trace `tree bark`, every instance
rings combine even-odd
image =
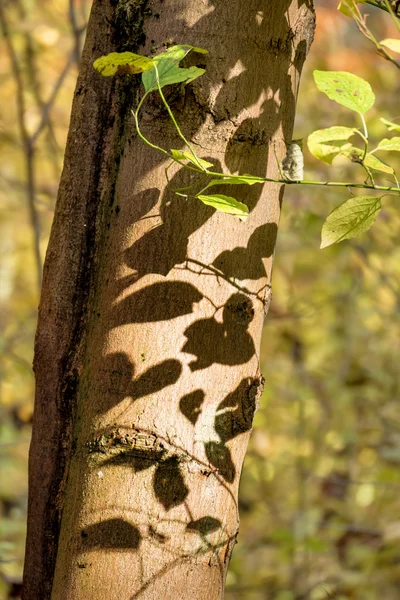
[[[197,0],[94,0],[73,107],[64,167],[45,265],[34,361],[37,386],[30,464],[28,531],[23,600],[217,599],[223,597],[224,578],[238,531],[237,497],[240,474],[254,415],[264,385],[257,361],[263,320],[269,303],[272,262],[282,195],[281,185],[239,186],[232,193],[252,210],[246,223],[175,194],[173,190],[189,184],[193,177],[177,168],[166,186],[164,157],[142,143],[136,136],[131,112],[141,92],[139,77],[102,78],[92,69],[93,60],[109,52],[129,50],[149,55],[171,43],[187,43],[209,49],[209,55],[193,55],[190,60],[206,64],[206,75],[185,88],[173,87],[168,98],[180,125],[201,155],[226,171],[278,176],[275,153],[281,160],[292,134],[299,75],[313,37],[314,13],[309,0],[214,0],[208,3]],[[182,148],[164,108],[155,95],[142,110],[141,126],[147,137],[166,148]]]

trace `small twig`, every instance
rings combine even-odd
[[[74,49],[73,53],[74,59],[76,63],[77,68],[79,69],[81,56],[81,47],[82,39],[81,41],[82,33],[82,29],[83,28],[79,27],[76,10],[75,3],[76,0],[69,0],[68,13],[74,41]]]
[[[43,106],[42,110],[41,119],[37,128],[31,136],[31,140],[32,144],[34,144],[44,128],[45,128],[49,121],[49,116],[52,108],[56,100],[58,93],[71,66],[74,58],[74,52],[71,52],[65,65],[58,78],[56,82],[49,98],[47,102]]]
[[[42,263],[40,247],[40,227],[39,216],[35,204],[34,147],[30,136],[27,130],[25,120],[25,103],[23,83],[20,66],[9,31],[3,4],[0,1],[0,23],[7,49],[10,59],[12,71],[16,85],[16,92],[17,115],[20,132],[26,160],[27,192],[27,197],[28,207],[33,235],[33,241],[35,261],[36,265],[38,290],[40,291],[42,278]]]

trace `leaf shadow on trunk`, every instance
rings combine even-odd
[[[236,475],[236,469],[229,449],[226,444],[235,437],[251,430],[253,419],[263,388],[264,382],[262,378],[244,378],[233,392],[227,395],[224,399],[216,408],[214,420],[214,430],[220,441],[210,441],[204,443],[205,452],[208,460],[227,483],[233,483]],[[180,398],[180,410],[189,421],[195,426],[202,414],[201,406],[204,400],[204,391],[196,390],[191,395]]]
[[[82,544],[82,551],[97,549],[104,549],[120,551],[131,550],[138,550],[141,538],[139,529],[127,521],[120,518],[112,518],[88,525],[81,530]]]
[[[124,259],[127,266],[136,271],[135,281],[148,274],[159,274],[166,277],[176,265],[184,262],[187,255],[189,236],[205,224],[215,211],[212,207],[203,204],[195,198],[184,198],[176,195],[174,189],[185,187],[195,181],[191,173],[182,168],[173,177],[165,190],[161,200],[159,218],[161,222],[145,233],[124,252]],[[215,167],[220,169],[220,164]]]
[[[128,227],[146,219],[154,219],[155,226],[136,239],[123,253],[123,263],[134,272],[115,281],[115,294],[109,328],[136,323],[167,322],[191,313],[204,296],[195,285],[172,279],[171,272],[188,261],[189,238],[211,218],[215,211],[196,200],[178,197],[172,190],[192,183],[191,175],[180,169],[161,198],[159,215],[153,211],[158,201],[156,189],[135,199],[143,205],[132,209],[131,218],[125,221]],[[259,28],[258,37],[267,39],[266,60],[273,64],[278,53],[287,52],[287,64],[282,66],[278,77],[262,84],[257,77],[258,66],[247,61],[245,55],[242,72],[228,81],[219,94],[214,109],[215,123],[231,118],[224,107],[232,105],[232,97],[238,89],[245,90],[238,97],[235,108],[237,114],[259,101],[261,92],[269,90],[261,104],[260,118],[246,118],[231,136],[225,152],[225,163],[230,170],[264,175],[267,168],[270,143],[282,122],[281,106],[290,114],[295,102],[288,79],[283,82],[281,73],[292,64],[291,30],[284,13],[290,4],[289,0],[281,1],[282,20],[273,34],[265,15],[258,25],[256,14],[265,10],[265,1],[252,0],[250,10],[254,11],[254,26]],[[194,320],[183,332],[186,339],[181,351],[196,358],[188,365],[192,374],[215,364],[230,366],[246,364],[255,356],[256,350],[249,326],[254,316],[253,298],[239,283],[223,307],[222,323],[214,317]],[[213,476],[228,490],[238,476],[239,470],[232,456],[229,442],[250,431],[262,385],[262,378],[245,377],[214,409],[214,438],[204,442],[204,453]],[[159,504],[167,511],[187,503],[190,490],[182,460],[181,448],[172,454],[160,448],[149,453],[146,449],[122,447],[118,452],[102,461],[103,467],[123,467],[135,473],[152,469],[152,491]],[[182,364],[177,359],[167,359],[152,366],[135,378],[135,366],[127,354],[120,353],[106,356],[104,370],[111,373],[110,400],[104,411],[128,396],[134,400],[159,391],[178,381],[183,371]],[[205,269],[214,270],[215,277],[222,276],[227,282],[266,279],[268,271],[265,261],[273,256],[277,233],[277,223],[271,222],[256,227],[247,243],[219,253]],[[194,428],[201,425],[207,393],[200,388],[183,395],[178,402],[178,410]],[[222,521],[211,514],[188,516],[187,531],[204,539],[223,528]],[[226,7],[227,0],[213,1],[215,9],[198,22],[188,34],[201,39],[209,24],[212,31]],[[253,210],[261,197],[261,188],[238,186],[234,193]],[[161,567],[158,573],[145,582],[132,598],[137,598],[167,571],[188,558],[183,556]],[[228,59],[225,65],[227,74],[243,57],[242,49],[233,47],[229,40]],[[190,111],[198,108],[196,91],[188,88],[184,93],[188,102],[182,109],[182,122]],[[158,275],[167,278],[138,289],[135,284],[148,275]],[[186,129],[194,129],[187,135],[193,139],[200,122],[198,116],[192,121],[186,119]],[[290,139],[292,122],[283,122],[283,137]],[[211,71],[209,77],[211,87],[220,80],[221,72]],[[156,543],[164,543],[166,539],[155,529],[151,534]],[[213,553],[219,544],[206,543],[203,553]],[[224,535],[221,539],[221,547],[226,547],[232,536]],[[285,88],[285,96],[279,96],[281,86]],[[279,40],[288,45],[283,50],[279,45]],[[294,62],[302,57],[301,47]],[[200,120],[205,120],[206,110]]]

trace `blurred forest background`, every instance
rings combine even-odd
[[[400,439],[399,377],[400,337],[400,215],[394,197],[384,198],[384,209],[376,225],[364,236],[319,251],[322,222],[333,207],[350,196],[347,191],[293,186],[286,189],[273,275],[273,301],[265,326],[261,358],[266,387],[255,424],[241,482],[241,528],[227,580],[226,600],[321,600],[326,598],[368,600],[400,598]],[[23,562],[27,495],[27,461],[35,384],[31,368],[42,262],[53,216],[72,99],[90,5],[90,0],[4,0],[0,1],[1,47],[0,77],[2,101],[0,119],[0,326],[0,600],[19,598]],[[377,55],[375,47],[358,31],[355,22],[336,11],[337,1],[317,0],[317,35],[303,73],[294,137],[306,137],[314,130],[339,124],[358,127],[353,114],[318,93],[312,79],[313,69],[348,70],[370,81],[378,102],[367,115],[372,137],[383,138],[387,130],[378,118],[400,119],[400,69]],[[340,161],[331,167],[318,162],[305,150],[306,179],[364,180],[361,167]],[[378,39],[397,36],[390,16],[367,5],[362,12],[370,14],[368,22]]]

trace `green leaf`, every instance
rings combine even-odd
[[[153,57],[153,61],[159,62],[160,60],[169,59],[173,60],[179,63],[191,50],[197,53],[206,54],[209,52],[205,49],[204,49],[186,44],[182,44],[180,45],[175,45],[169,48],[165,51]]]
[[[349,144],[343,144],[337,145],[336,142],[348,140],[350,137],[354,135],[357,129],[353,128],[338,126],[337,126],[315,131],[309,135],[307,142],[308,147],[311,153],[318,159],[331,164],[335,156],[339,154],[342,151],[343,147],[349,147]],[[333,144],[328,142],[334,142]]]
[[[376,150],[398,151],[400,151],[400,137],[395,137],[388,139],[386,138],[380,141]]]
[[[345,239],[354,237],[370,228],[376,219],[381,209],[381,202],[379,197],[365,196],[355,196],[345,201],[333,210],[327,218],[323,226],[321,236],[321,249]]]
[[[207,186],[207,188],[217,185],[222,185],[226,184],[233,185],[242,185],[240,184],[252,185],[258,183],[265,183],[265,179],[250,175],[243,175],[241,176],[226,176],[222,178],[218,179],[211,180]]]
[[[205,204],[213,207],[222,212],[233,215],[238,216],[240,220],[244,221],[247,219],[249,212],[248,207],[244,204],[236,200],[235,198],[220,194],[208,195],[199,194],[197,197],[200,200]]]
[[[370,169],[376,171],[390,174],[394,174],[394,169],[389,165],[379,159],[371,153],[367,153],[367,154],[363,161],[364,152],[358,148],[352,146],[343,150],[342,154],[354,162],[361,164],[363,164]]]
[[[117,74],[135,74],[144,72],[154,67],[153,61],[147,57],[128,52],[119,53],[114,52],[94,60],[93,66],[98,72],[104,76],[111,76]]]
[[[366,0],[342,0],[339,4],[338,9],[341,13],[347,16],[352,17],[354,17],[353,16],[355,12],[354,8],[357,3],[363,4],[366,3]]]
[[[205,70],[194,66],[187,68],[180,68],[175,60],[171,59],[164,59],[157,62],[158,73],[160,86],[161,88],[167,85],[171,85],[177,83],[188,83],[200,76],[204,74]],[[143,73],[142,79],[146,92],[150,92],[158,89],[155,69]]]
[[[368,168],[372,170],[389,174],[394,175],[394,168],[389,165],[372,154],[368,153],[365,158],[364,163]]]
[[[383,118],[379,119],[387,126],[389,131],[396,131],[400,132],[400,124],[389,121]]]
[[[316,70],[314,73],[314,79],[319,90],[324,93],[331,99],[344,106],[361,114],[367,112],[373,105],[375,101],[375,96],[369,83],[361,78],[348,72],[336,71],[320,71]]]
[[[171,149],[171,153],[174,159],[180,161],[185,160],[189,161],[196,166],[200,165],[206,169],[213,166],[213,164],[201,158],[197,157],[197,161],[191,153],[187,151],[183,151],[174,149]]]
[[[379,42],[381,46],[382,45],[397,53],[400,53],[400,39],[387,38]]]

